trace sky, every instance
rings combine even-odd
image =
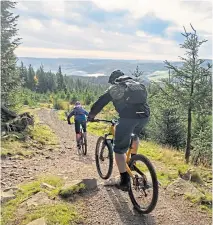
[[[163,0],[105,0],[75,1],[64,1],[60,0],[54,1],[21,1],[19,0],[13,13],[20,15],[18,21],[19,35],[22,39],[22,43],[16,50],[16,56],[21,57],[58,58],[96,58],[150,60],[178,60],[178,56],[183,56],[184,52],[179,45],[184,42],[184,38],[181,34],[184,25],[189,33],[191,31],[190,22],[196,30],[200,38],[209,40],[200,48],[200,58],[212,58],[212,1],[204,0],[199,1]]]

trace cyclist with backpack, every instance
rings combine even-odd
[[[114,143],[113,149],[115,153],[115,157],[119,172],[120,172],[120,180],[115,182],[115,186],[120,189],[124,191],[128,191],[130,187],[130,179],[129,175],[126,170],[126,153],[130,144],[131,134],[134,133],[135,135],[132,146],[132,151],[131,155],[136,155],[139,143],[139,135],[141,131],[145,126],[149,119],[150,114],[150,110],[147,101],[147,93],[146,89],[144,85],[136,81],[132,78],[124,75],[123,71],[117,70],[112,72],[109,78],[109,82],[111,85],[107,90],[92,106],[88,116],[88,121],[93,121],[96,115],[112,100],[114,106],[120,117],[118,125],[116,127]]]
[[[88,112],[85,110],[83,108],[80,102],[78,101],[77,101],[74,108],[70,113],[67,118],[68,124],[71,124],[70,120],[73,115],[74,117],[75,123],[75,127],[76,137],[77,147],[79,147],[80,131],[80,127],[81,125],[84,133],[85,140],[86,138],[86,116],[88,116]]]

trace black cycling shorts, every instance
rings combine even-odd
[[[75,120],[75,131],[77,134],[80,133],[80,126],[82,126],[83,132],[86,132],[86,121],[81,121]]]

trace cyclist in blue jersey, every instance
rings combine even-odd
[[[83,108],[80,102],[78,101],[77,101],[74,108],[70,113],[67,118],[68,124],[71,124],[70,120],[73,115],[74,117],[75,123],[75,127],[76,137],[77,147],[79,147],[80,131],[80,127],[81,125],[84,133],[85,140],[86,138],[86,116],[88,116],[88,112],[85,110]]]

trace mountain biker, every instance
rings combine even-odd
[[[130,187],[130,177],[126,170],[126,156],[125,154],[128,150],[131,138],[131,134],[134,133],[131,156],[136,155],[139,143],[139,135],[141,131],[145,126],[149,119],[150,114],[150,110],[147,101],[147,92],[145,86],[136,81],[132,78],[124,75],[123,71],[117,70],[111,73],[108,83],[112,84],[111,85],[104,94],[100,96],[98,100],[92,106],[88,116],[88,121],[93,121],[96,115],[112,100],[114,106],[116,110],[119,114],[119,122],[116,127],[114,143],[113,149],[115,153],[115,158],[120,174],[120,179],[115,182],[115,186],[120,189],[124,191],[128,191]],[[127,85],[132,85],[133,92],[126,92]],[[140,89],[142,86],[144,95],[143,97],[141,94]],[[131,103],[127,102],[131,98]]]
[[[83,108],[80,102],[78,101],[77,101],[74,108],[70,113],[67,118],[68,124],[71,124],[70,120],[73,115],[74,117],[75,123],[75,127],[76,137],[77,147],[79,147],[80,131],[80,125],[82,126],[84,134],[85,140],[86,138],[86,116],[88,116],[88,112],[85,110]]]

